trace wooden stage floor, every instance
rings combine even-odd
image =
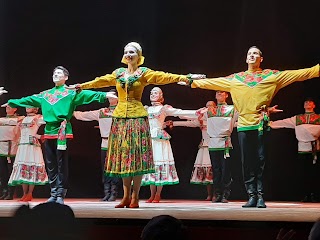
[[[206,201],[194,200],[164,200],[159,203],[145,203],[145,199],[140,201],[140,208],[136,209],[117,209],[113,207],[121,201],[111,202],[102,202],[97,199],[70,199],[66,198],[65,203],[72,208],[77,218],[112,219],[150,219],[155,216],[165,214],[171,215],[179,219],[207,221],[210,220],[231,221],[286,222],[315,222],[320,216],[320,203],[281,202],[266,202],[268,207],[266,209],[250,208],[241,208],[244,202],[238,201],[232,201],[228,203],[214,203]],[[16,209],[24,203],[19,202],[15,200],[7,201],[2,200],[0,203],[0,217],[11,217]],[[28,204],[32,207],[38,204],[42,203],[47,199],[35,199]]]

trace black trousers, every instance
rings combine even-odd
[[[10,157],[11,162],[9,163],[7,159],[8,158],[4,156],[0,156],[0,178],[2,191],[8,192],[8,182],[13,169],[13,165],[15,158],[16,157]]]
[[[68,148],[65,150],[57,150],[57,139],[47,139],[44,144],[45,146],[45,162],[51,190],[51,197],[64,197],[64,190],[67,190],[68,186]],[[67,143],[68,146],[68,140]]]
[[[250,195],[253,194],[263,194],[263,175],[265,164],[265,143],[266,133],[260,135],[258,130],[252,130],[246,131],[238,132],[238,136],[241,156],[243,178],[247,193]]]
[[[304,154],[299,154],[298,158],[299,164],[299,173],[300,177],[298,178],[300,182],[299,184],[302,188],[301,194],[304,194],[304,196],[307,196],[313,193],[319,197],[319,193],[320,193],[318,189],[319,187],[319,183],[318,179],[320,162],[320,154],[318,154],[318,159],[314,165],[313,162],[313,157],[311,153],[302,153]]]
[[[101,150],[101,160],[102,178],[102,182],[104,186],[104,188],[105,192],[107,188],[111,188],[108,186],[113,185],[117,185],[119,182],[119,178],[115,177],[106,176],[105,173],[105,167],[107,156],[107,150]]]
[[[213,170],[213,184],[215,193],[218,194],[226,193],[226,190],[229,194],[230,189],[230,185],[232,180],[231,176],[230,165],[230,159],[225,159],[224,156],[224,151],[209,151],[210,158]]]

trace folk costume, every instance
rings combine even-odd
[[[246,189],[249,196],[249,202],[242,207],[266,207],[262,198],[263,192],[263,172],[265,164],[265,137],[263,123],[259,109],[264,105],[269,106],[274,95],[282,88],[294,82],[307,80],[319,76],[319,65],[309,68],[297,70],[292,70],[282,71],[266,69],[265,70],[259,69],[254,71],[250,70],[233,74],[226,77],[213,78],[194,81],[191,85],[192,88],[199,88],[224,91],[230,92],[235,108],[239,113],[238,124],[237,129],[240,148],[243,172],[243,177]]]
[[[209,153],[208,148],[209,136],[207,132],[207,121],[203,119],[203,115],[198,117],[198,119],[183,121],[175,121],[173,122],[173,126],[193,127],[198,127],[200,128],[202,133],[202,137],[201,141],[199,145],[199,149],[196,158],[191,176],[190,183],[193,184],[206,185],[213,184],[213,180],[212,167]]]
[[[41,185],[48,183],[48,179],[45,167],[40,140],[39,142],[40,135],[36,134],[40,126],[45,123],[43,120],[41,115],[29,115],[31,116],[26,116],[18,126],[20,127],[21,135],[17,152],[15,161],[13,166],[13,170],[9,180],[9,185],[14,186],[22,184]]]
[[[94,102],[98,102],[102,103],[106,101],[106,96],[104,92],[82,91],[78,93],[73,90],[67,89],[65,85],[61,85],[34,95],[8,101],[9,106],[15,107],[19,106],[23,107],[34,106],[42,109],[43,119],[46,123],[44,131],[45,144],[45,158],[48,177],[51,190],[51,198],[47,201],[55,201],[57,198],[64,199],[68,186],[68,140],[73,138],[72,127],[70,121],[74,111],[77,106]]]
[[[94,80],[80,85],[81,89],[98,88],[116,86],[118,94],[118,104],[112,115],[113,119],[109,141],[108,154],[106,166],[106,174],[110,176],[123,177],[141,175],[155,172],[149,123],[148,118],[148,114],[141,102],[141,99],[144,87],[150,84],[160,85],[179,82],[185,80],[187,76],[154,71],[144,67],[138,67],[133,75],[127,76],[127,68],[120,68],[109,74],[99,77]]]
[[[229,153],[232,148],[231,137],[232,132],[238,117],[233,105],[222,104],[218,104],[216,108],[209,108],[205,114],[205,118],[207,119],[207,130],[209,137],[209,142],[208,144],[210,157],[213,170],[214,200],[213,198],[213,202],[227,202],[228,198],[230,194],[230,186],[232,181],[230,167]]]
[[[316,202],[319,193],[317,184],[318,183],[314,180],[318,178],[319,168],[318,155],[320,148],[319,140],[320,134],[320,115],[313,112],[306,112],[306,113],[297,115],[292,117],[281,120],[269,122],[272,129],[286,128],[290,128],[295,130],[295,134],[298,141],[298,147],[299,159],[301,175],[301,180],[303,183],[303,190],[305,197],[302,201],[309,201]]]
[[[0,171],[1,191],[0,200],[12,200],[15,188],[12,186],[8,186],[8,182],[11,174],[17,151],[20,134],[19,127],[17,126],[18,122],[18,117],[15,113],[15,115],[8,115],[5,117],[0,118]]]
[[[147,106],[146,109],[148,113],[152,143],[154,164],[155,166],[155,173],[147,174],[144,175],[142,181],[142,186],[147,185],[152,185],[159,186],[179,184],[179,180],[176,169],[170,141],[171,136],[164,130],[164,121],[167,116],[195,116],[196,111],[176,109],[169,105],[163,105],[159,103],[152,103],[152,106]]]

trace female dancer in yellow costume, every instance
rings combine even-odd
[[[151,70],[151,69],[139,66],[143,64],[144,60],[141,46],[135,42],[130,42],[125,47],[122,63],[127,64],[127,68],[118,68],[110,74],[98,77],[91,81],[73,86],[80,89],[99,88],[112,86],[116,86],[119,97],[119,101],[117,106],[113,113],[113,120],[109,140],[108,154],[105,169],[105,174],[109,176],[122,177],[124,194],[120,203],[114,207],[119,208],[125,207],[134,208],[139,208],[139,193],[143,174],[152,173],[155,171],[154,166],[151,141],[148,118],[148,114],[141,103],[141,99],[144,87],[150,84],[159,85],[180,82],[189,82],[191,79],[202,78],[203,75],[192,74],[186,75],[180,75]],[[131,195],[131,185],[133,190]]]

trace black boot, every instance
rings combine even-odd
[[[64,200],[67,192],[67,189],[63,189],[61,193],[60,194],[58,190],[57,200],[56,198],[56,203],[62,204],[63,205],[64,204]]]
[[[108,201],[109,197],[110,199],[111,193],[111,186],[110,182],[105,182],[104,185],[104,194],[105,194],[103,198],[102,197],[101,201]]]
[[[15,187],[13,186],[9,186],[7,196],[3,199],[6,200],[13,200],[15,189]]]
[[[223,196],[220,192],[216,192],[212,200],[213,204],[214,203],[222,202]]]
[[[4,189],[3,188],[2,193],[0,197],[0,200],[4,200],[4,197],[5,199],[8,194],[8,189]]]
[[[310,196],[310,200],[312,203],[316,203],[319,202],[315,194],[313,193],[311,193]]]
[[[303,199],[302,198],[301,202],[310,202],[310,196],[309,195],[305,195]]]
[[[262,194],[258,194],[258,198],[256,206],[258,208],[266,208],[267,207],[264,201]]]
[[[251,193],[249,195],[249,199],[247,203],[241,207],[245,208],[252,207],[256,207],[257,205],[257,196],[255,194]]]
[[[213,195],[212,202],[215,203],[221,202],[223,197],[221,188],[222,187],[218,184],[215,185],[214,183],[213,188]]]
[[[56,202],[57,198],[57,188],[56,187],[52,187],[51,190],[51,197],[46,201],[49,202]]]
[[[111,192],[110,196],[107,201],[115,201],[117,196],[117,185],[113,185],[115,184],[111,185]]]
[[[228,199],[230,195],[230,191],[231,193],[230,189],[225,189],[223,193],[223,196],[221,202],[224,203],[228,203]]]

